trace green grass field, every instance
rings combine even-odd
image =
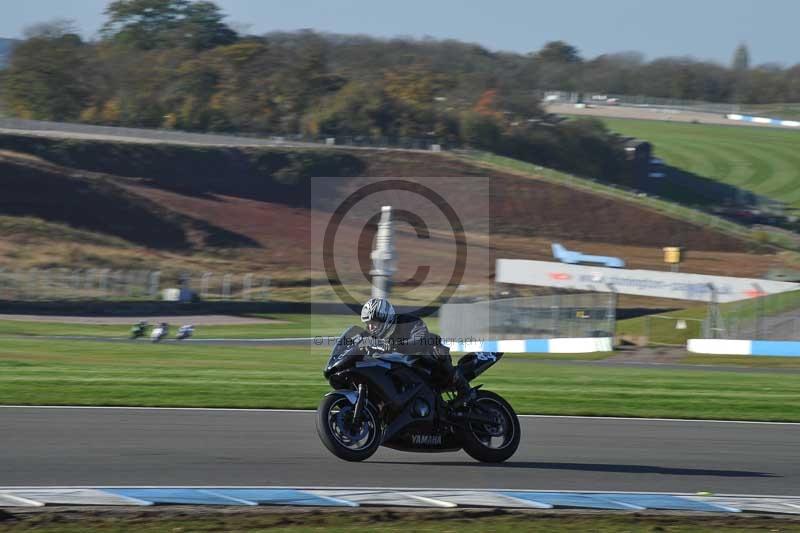
[[[800,132],[769,128],[697,124],[657,121],[602,118],[611,130],[622,134],[647,140],[654,144],[654,155],[664,160],[667,164],[695,174],[739,187],[796,206],[800,206]]]
[[[663,214],[709,227],[719,231],[747,239],[752,238],[751,232],[745,227],[720,217],[705,212],[668,201],[648,196],[639,196],[633,192],[606,184],[518,160],[483,152],[477,152],[460,156],[462,159],[482,165],[488,168],[495,169],[571,187],[577,189],[592,193],[634,203]]]
[[[12,338],[0,339],[0,404],[222,407],[284,408],[314,408],[329,387],[320,373],[327,358],[327,348],[210,346],[180,344],[118,343]],[[476,381],[507,397],[520,413],[760,420],[800,421],[800,380],[796,374],[603,367],[582,364],[564,365],[529,361],[537,355],[509,355]]]

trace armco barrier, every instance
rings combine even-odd
[[[694,353],[725,355],[779,356],[788,357],[800,357],[800,342],[794,341],[768,341],[746,340],[712,339],[690,339],[687,344],[688,351]]]
[[[767,125],[789,127],[800,127],[800,122],[796,121],[763,117],[759,117],[737,114],[727,114],[726,118],[730,120],[747,122]]]
[[[457,352],[492,352],[515,353],[576,353],[605,352],[613,350],[613,343],[611,337],[588,337],[584,338],[527,339],[517,340],[484,340],[444,341],[450,349]]]

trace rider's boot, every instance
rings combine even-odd
[[[474,389],[470,387],[469,383],[461,372],[459,368],[455,368],[452,376],[451,383],[452,387],[456,390],[456,396],[451,405],[453,409],[459,409],[469,404],[474,399],[475,393]]]

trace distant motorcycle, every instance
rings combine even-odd
[[[168,336],[169,332],[169,327],[167,323],[162,323],[153,329],[150,336],[152,342],[156,343],[160,341],[164,338]]]
[[[176,340],[184,340],[189,338],[193,335],[194,329],[192,325],[185,325],[180,327],[176,336]]]
[[[149,326],[147,322],[140,322],[131,327],[130,333],[130,338],[133,340],[137,339],[145,335],[147,327]]]
[[[343,333],[335,345],[323,373],[334,389],[324,397],[317,411],[317,430],[323,444],[336,456],[347,461],[362,461],[370,457],[381,445],[399,450],[417,452],[435,452],[464,450],[472,457],[483,462],[503,462],[514,454],[520,444],[520,426],[518,418],[511,405],[498,394],[474,388],[472,398],[465,404],[457,401],[453,393],[436,385],[429,369],[420,367],[416,357],[397,353],[378,353],[371,349],[364,330],[354,326]],[[494,364],[502,357],[502,353],[468,353],[458,361],[458,367],[467,380],[472,380]]]

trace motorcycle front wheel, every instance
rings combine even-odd
[[[505,461],[515,453],[519,445],[521,436],[519,420],[511,405],[499,395],[488,391],[479,390],[470,407],[470,411],[463,437],[463,448],[470,456],[479,461],[496,463]],[[484,419],[488,418],[490,422],[470,420],[471,413],[479,415]]]
[[[361,420],[357,422],[353,420],[355,406],[344,396],[332,395],[324,398],[317,410],[317,431],[322,442],[329,451],[341,459],[348,461],[363,461],[375,453],[381,442],[381,426],[374,410],[369,404],[365,405]]]

